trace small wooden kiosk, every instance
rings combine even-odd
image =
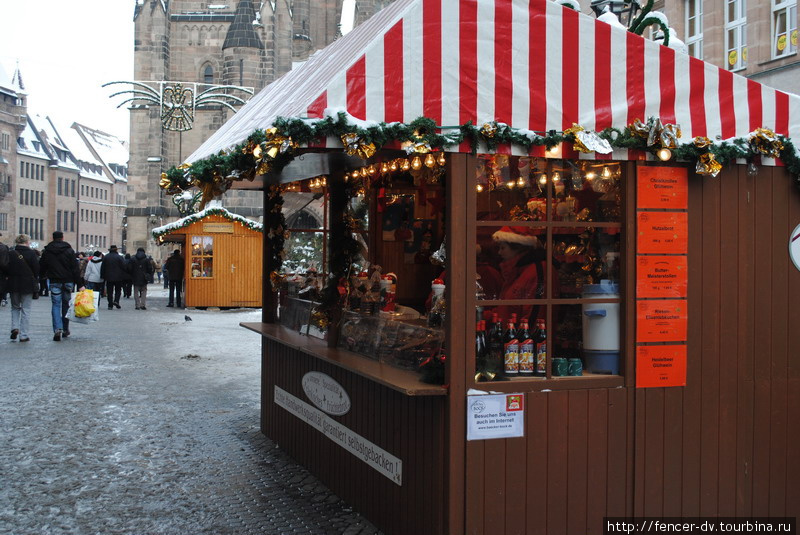
[[[370,200],[369,235],[373,245],[381,232],[380,206],[402,146],[411,165],[431,154],[444,165],[443,223],[447,238],[444,385],[425,384],[414,370],[400,369],[389,359],[364,357],[333,343],[340,319],[333,313],[327,342],[278,324],[273,291],[266,284],[263,322],[244,326],[262,335],[262,431],[388,534],[602,534],[605,517],[800,516],[800,340],[800,273],[788,258],[787,243],[800,220],[799,159],[790,139],[800,139],[800,100],[546,0],[398,0],[315,57],[263,90],[190,157],[189,162],[218,160],[224,177],[233,164],[216,154],[223,149],[237,158],[249,152],[265,193],[265,227],[283,230],[277,205],[282,184],[325,176],[333,244],[355,231],[345,205],[357,177],[378,185],[364,193]],[[476,358],[476,316],[488,310],[520,305],[539,308],[547,324],[550,347],[544,376],[494,381]],[[544,293],[517,300],[476,293],[477,243],[484,255],[494,236],[508,234],[513,226],[545,245]],[[617,368],[608,373],[588,371],[586,328],[580,329],[581,311],[598,304],[619,308]],[[281,242],[265,236],[264,279],[275,279]],[[508,438],[480,422],[515,422],[522,413],[521,434]],[[555,358],[583,359],[584,370],[564,375]],[[333,246],[329,263],[334,292],[344,271]],[[607,276],[614,278],[615,290],[592,296],[587,291]]]
[[[153,229],[153,235],[160,244],[180,244],[185,263],[184,273],[185,289],[184,303],[188,307],[260,307],[262,303],[261,253],[262,247],[262,225],[217,206],[213,206],[164,226]]]

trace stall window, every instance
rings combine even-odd
[[[209,236],[192,236],[191,243],[191,257],[190,276],[193,278],[209,278],[213,277],[213,237]]]
[[[747,64],[747,54],[746,21],[746,0],[727,0],[725,31],[726,52],[727,64],[728,70],[735,71],[746,68]]]
[[[796,0],[772,0],[772,58],[778,58],[797,53],[798,40],[797,17],[797,4]]]
[[[685,26],[686,30],[685,37],[685,41],[690,55],[698,59],[703,59],[703,0],[686,0],[686,22]]]
[[[475,233],[476,319],[483,321],[485,346],[476,357],[477,380],[566,378],[591,375],[619,375],[621,361],[620,332],[620,254],[622,242],[623,172],[620,163],[583,160],[578,161],[482,154],[478,159],[475,188],[477,225]]]

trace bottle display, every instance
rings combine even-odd
[[[537,326],[535,332],[535,338],[534,342],[535,346],[535,375],[541,377],[545,377],[547,369],[547,337],[545,321],[544,319],[536,319]]]
[[[507,330],[504,335],[504,375],[516,377],[519,373],[519,343],[514,323],[509,321]]]
[[[518,367],[520,376],[532,376],[534,373],[534,342],[528,329],[528,322],[524,318],[520,323],[520,327],[517,333],[517,337],[519,346]]]
[[[488,342],[489,356],[491,367],[498,375],[502,375],[504,370],[504,332],[501,318],[493,312],[491,330],[488,336]]]

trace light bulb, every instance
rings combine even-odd
[[[370,165],[372,166],[369,166],[367,171],[370,176],[375,175],[377,172],[375,166]]]
[[[517,180],[516,183],[518,187],[524,187],[525,183],[524,179],[520,176]]]
[[[547,152],[552,156],[554,156],[558,154],[560,150],[560,145],[556,145],[546,151]]]
[[[393,172],[398,170],[398,168],[397,161],[393,160],[391,163],[390,168]]]
[[[363,168],[363,166],[360,170],[360,175],[361,177],[365,177],[367,176],[367,172],[366,168]]]
[[[669,160],[672,156],[672,152],[667,148],[662,148],[657,151],[657,155],[660,160],[665,161]]]
[[[444,152],[441,152],[438,159],[438,163],[440,166],[444,166],[446,162],[446,160]]]
[[[593,180],[596,176],[596,174],[592,171],[588,172],[587,172],[585,176],[587,180]]]
[[[602,176],[605,178],[610,178],[611,176],[611,172],[608,166],[604,166],[602,173]]]
[[[514,180],[513,180],[506,182],[506,186],[510,189],[514,188],[515,184],[516,184]]]
[[[552,178],[553,182],[559,182],[560,180],[560,175],[558,172],[554,172]]]
[[[428,153],[425,158],[424,163],[426,167],[431,168],[435,166],[436,165],[436,161],[432,153]]]
[[[547,176],[546,174],[542,174],[539,179],[539,184],[544,185],[547,183]]]
[[[484,188],[483,185],[479,184],[477,184],[476,189],[478,193],[483,192]]]
[[[381,165],[381,173],[384,174],[388,172],[389,171],[389,167],[387,163],[385,162],[384,161]]]
[[[401,168],[404,171],[408,171],[410,168],[411,167],[409,161],[406,159],[404,159],[402,163]]]
[[[417,156],[416,156],[412,159],[411,166],[414,170],[418,170],[422,167],[422,163],[421,159]]]

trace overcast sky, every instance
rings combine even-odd
[[[51,0],[25,1],[0,0],[0,61],[10,78],[13,74],[18,60],[28,98],[29,112],[50,115],[61,121],[78,122],[89,127],[105,131],[125,140],[129,139],[129,113],[126,107],[115,108],[124,98],[108,99],[114,88],[101,88],[102,83],[118,80],[129,81],[133,75],[133,15],[135,0]]]

